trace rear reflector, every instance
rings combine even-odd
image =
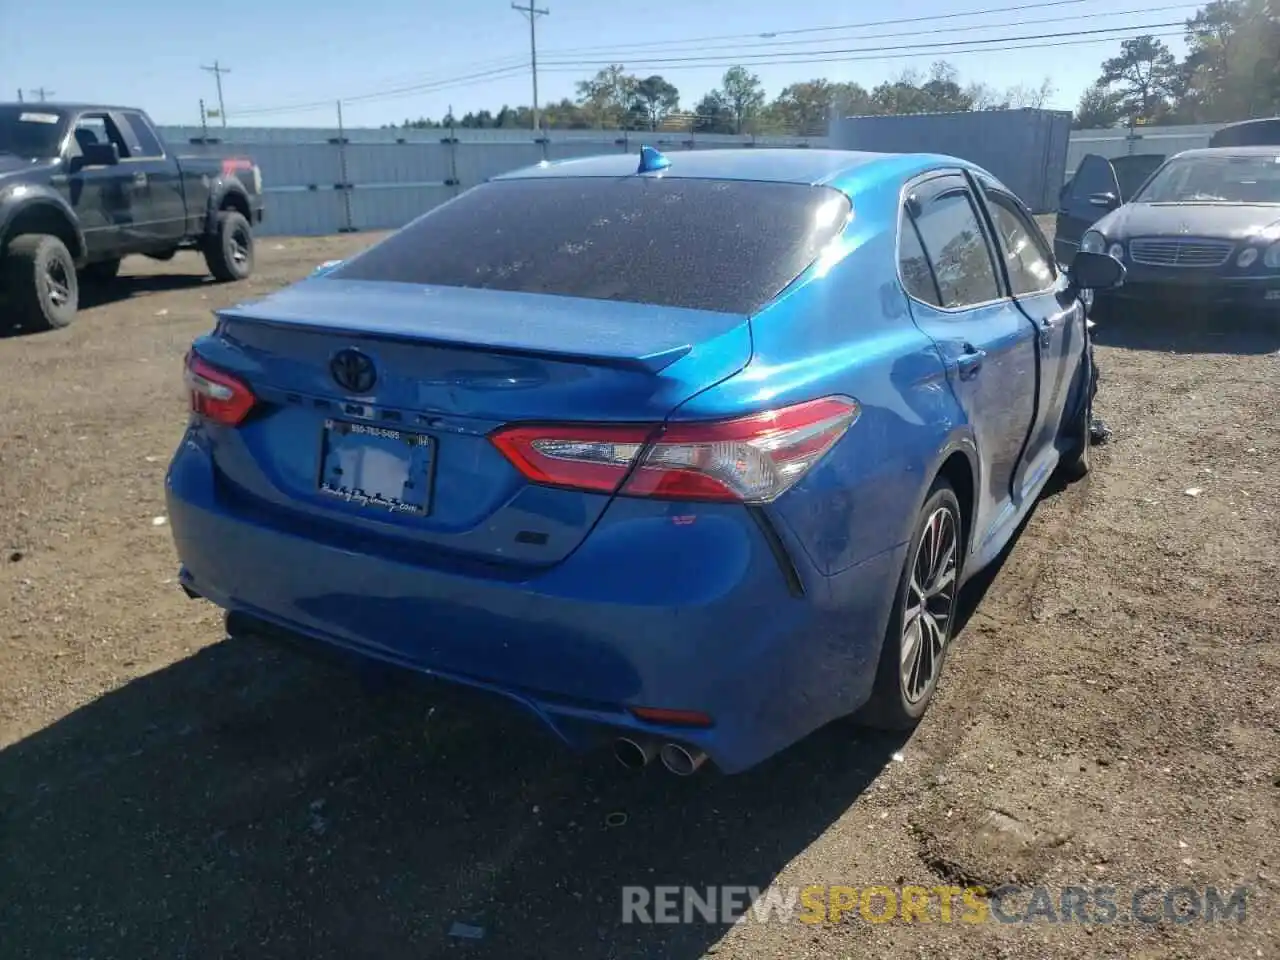
[[[634,707],[629,710],[636,718],[646,722],[665,725],[704,728],[710,728],[713,724],[713,719],[708,715],[698,711],[642,707]]]
[[[189,392],[191,411],[211,421],[229,426],[235,426],[241,423],[256,404],[256,399],[250,388],[241,380],[208,364],[193,351],[188,354],[184,379]]]
[[[860,414],[856,401],[843,397],[830,397],[727,421],[646,426],[574,425],[518,426],[497,430],[490,439],[529,481],[540,484],[632,496],[693,501],[764,502],[774,499],[797,482],[847,431]]]

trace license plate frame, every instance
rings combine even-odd
[[[326,418],[321,427],[317,488],[321,496],[343,502],[363,512],[422,518],[430,515],[433,502],[437,441],[431,435],[402,430],[396,427]]]

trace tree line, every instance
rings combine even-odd
[[[1047,78],[1037,87],[1018,86],[1002,92],[982,83],[961,84],[957,68],[945,61],[937,61],[925,74],[910,70],[869,90],[860,85],[818,78],[789,85],[770,101],[758,76],[740,65],[727,69],[718,87],[704,94],[690,110],[682,111],[680,89],[661,75],[642,77],[627,72],[624,64],[609,65],[575,86],[576,95],[541,107],[541,124],[548,129],[672,130],[702,133],[825,135],[831,116],[961,111],[1044,105],[1055,91]],[[403,121],[404,128],[479,128],[532,129],[532,109],[504,106],[496,112],[482,110],[436,121],[424,118]]]
[[[680,89],[662,75],[639,76],[614,63],[575,85],[575,96],[544,105],[540,120],[545,129],[671,130],[698,133],[825,135],[832,116],[874,115],[968,111],[1045,106],[1055,93],[1051,80],[999,90],[981,82],[962,83],[958,69],[946,61],[936,61],[927,72],[908,70],[869,89],[859,84],[818,78],[791,84],[770,100],[758,76],[742,65],[727,69],[718,87],[706,93],[688,109],[682,109]],[[1121,41],[1119,54],[1102,62],[1100,77],[1083,95],[1073,117],[1076,128],[1092,128],[1122,125],[1217,122],[1280,114],[1280,0],[1213,0],[1186,21],[1187,56],[1179,61],[1164,42],[1150,35]],[[404,120],[404,128],[481,128],[532,129],[533,117],[529,106],[504,106],[496,112],[481,109],[456,118]]]
[[[1084,93],[1075,112],[1075,126],[1082,128],[1110,127],[1122,124],[1180,124],[1226,122],[1280,114],[1280,0],[1213,0],[1186,22],[1187,55],[1179,61],[1164,42],[1154,36],[1141,36],[1122,41],[1120,54],[1104,61],[1100,78]]]

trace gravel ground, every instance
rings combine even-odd
[[[905,744],[837,724],[742,777],[627,775],[606,758],[565,756],[529,723],[411,686],[372,692],[351,673],[245,643],[224,642],[215,610],[181,596],[163,510],[162,473],[184,425],[180,359],[215,307],[271,289],[368,242],[368,237],[261,241],[258,277],[236,287],[205,284],[197,258],[126,263],[126,278],[66,331],[0,339],[0,955],[9,958],[275,957],[418,958],[446,952],[489,957],[1023,957],[1277,957],[1280,871],[1280,514],[1280,326],[1227,329],[1204,318],[1118,323],[1099,330],[1103,413],[1116,432],[1087,481],[1046,495],[999,570],[969,590],[970,613],[933,710]],[[953,922],[870,921],[859,907],[833,921],[622,925],[621,886],[650,885],[834,886],[998,886],[1012,882],[1049,891],[1003,899],[1002,915],[1028,922]],[[1166,888],[1249,888],[1244,915],[1213,921],[1163,908]],[[1115,923],[1052,922],[1067,887],[1082,887],[1096,919],[1101,886],[1115,888]],[[1135,889],[1152,888],[1139,903],[1159,922],[1126,922]]]

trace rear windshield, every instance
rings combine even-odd
[[[487,182],[426,214],[331,274],[336,279],[371,280],[546,294],[748,314],[765,305],[813,261],[824,246],[843,229],[851,207],[845,195],[828,188],[784,183],[668,178],[543,178]]]
[[[0,154],[10,154],[26,159],[38,158],[45,159],[57,156],[66,127],[65,118],[61,113],[42,109],[39,104],[20,106],[0,106]]]

